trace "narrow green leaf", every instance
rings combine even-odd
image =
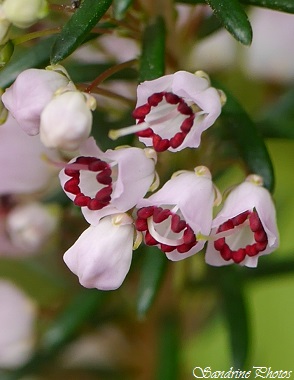
[[[113,0],[113,10],[114,18],[118,20],[120,20],[124,18],[127,11],[130,6],[132,5],[133,1],[134,0]]]
[[[167,259],[165,255],[155,247],[146,247],[144,254],[145,255],[139,281],[138,293],[137,300],[137,312],[139,317],[144,317],[145,315],[152,305],[163,279],[167,266]]]
[[[112,3],[112,0],[83,0],[80,7],[76,9],[76,11],[64,26],[61,32],[57,37],[51,51],[51,64],[56,64],[70,55],[73,51],[79,47],[93,28],[106,12]]]
[[[139,75],[139,82],[155,79],[163,75],[165,71],[165,27],[163,19],[159,16],[156,20],[148,25],[147,26],[144,32],[142,44],[142,53],[140,62]]]
[[[237,368],[244,369],[248,357],[250,336],[248,316],[247,307],[243,290],[243,284],[237,270],[236,272],[232,267],[229,268],[221,268],[220,285],[224,315],[227,323],[229,333],[233,366]]]
[[[246,14],[238,0],[206,0],[213,10],[215,14],[219,19],[227,30],[232,34],[234,38],[240,42],[245,45],[250,45],[252,41],[252,29],[250,23]]]
[[[253,5],[271,9],[285,12],[290,13],[294,13],[294,4],[293,0],[241,0],[239,1],[245,5]],[[176,0],[177,3],[192,4],[201,4],[205,3],[205,0]]]
[[[290,13],[294,13],[294,1],[292,0],[242,0],[243,3],[247,4],[254,5],[271,9]]]
[[[32,67],[38,68],[46,66],[49,62],[49,52],[51,47],[55,40],[56,36],[52,36],[52,37],[42,40],[33,46],[25,48],[26,49],[16,47],[13,55],[8,65],[3,68],[0,72],[0,88],[5,88],[9,86],[16,78],[21,72]]]
[[[237,146],[250,174],[259,174],[263,179],[264,185],[268,190],[272,192],[274,188],[274,175],[273,166],[266,146],[255,124],[246,112],[234,97],[230,94],[228,90],[224,89],[224,91],[227,97],[227,101],[223,108],[221,118],[223,121],[225,127],[229,132]],[[224,86],[216,86],[220,88]]]
[[[156,380],[175,380],[179,379],[179,325],[177,320],[174,316],[170,316],[164,319],[160,327],[159,341],[158,344],[157,361]]]
[[[277,101],[269,106],[263,113],[258,125],[263,135],[267,137],[282,138],[287,138],[294,139],[294,130],[293,126],[294,116],[294,89],[291,89],[286,93]]]

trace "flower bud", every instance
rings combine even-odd
[[[0,44],[4,44],[8,40],[9,32],[11,24],[5,17],[1,8],[0,9]]]
[[[26,28],[30,26],[36,22],[40,19],[46,16],[48,12],[48,9],[46,0],[26,0],[25,5],[22,0],[4,0],[2,6],[3,12],[8,20],[17,27],[22,28]]]
[[[92,121],[92,114],[90,110],[93,106],[88,104],[87,97],[82,93],[78,91],[69,91],[55,97],[50,101],[41,114],[40,125],[40,138],[44,145],[51,148],[58,148],[72,151],[77,149],[83,141],[84,141],[88,138],[91,131]],[[90,101],[95,99],[90,97]]]
[[[18,246],[27,250],[37,250],[47,239],[56,227],[57,221],[56,217],[44,206],[38,203],[28,203],[30,204],[16,206],[8,215],[6,223],[8,233],[15,246]]]
[[[41,69],[28,69],[19,74],[14,83],[8,88],[7,88],[2,96],[2,100],[5,106],[21,127],[28,135],[35,135],[39,133],[40,121],[40,114],[58,90],[66,88],[70,90],[74,90],[75,86],[70,80],[66,71],[62,66],[57,65],[53,69],[49,67],[45,70]]]

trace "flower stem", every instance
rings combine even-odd
[[[15,45],[19,45],[25,42],[41,37],[49,36],[55,34],[59,33],[61,29],[61,27],[58,27],[54,28],[45,30],[37,31],[23,35],[19,37],[12,39],[13,44]]]
[[[106,79],[116,73],[124,69],[125,68],[133,66],[139,60],[135,59],[134,59],[115,65],[108,69],[96,78],[85,90],[85,92],[91,93],[95,87],[96,87]]]

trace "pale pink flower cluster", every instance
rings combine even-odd
[[[79,149],[79,153],[68,162],[60,172],[59,177],[62,188],[75,205],[81,208],[82,214],[90,225],[64,254],[64,261],[84,287],[105,290],[116,289],[121,285],[131,266],[132,252],[143,240],[146,245],[158,247],[170,260],[177,261],[193,255],[206,248],[206,262],[217,266],[235,263],[252,267],[256,266],[259,256],[270,253],[277,248],[279,241],[274,206],[270,194],[262,185],[262,179],[254,174],[231,191],[218,215],[214,218],[214,206],[220,204],[221,196],[214,184],[209,169],[199,165],[192,171],[178,171],[157,192],[146,198],[147,192],[155,190],[158,180],[156,172],[157,153],[165,151],[177,152],[186,148],[196,148],[200,145],[202,133],[214,124],[225,101],[225,95],[210,85],[209,77],[203,72],[190,73],[181,71],[150,81],[145,81],[138,86],[136,107],[133,114],[137,124],[123,129],[109,131],[112,139],[135,132],[146,148],[130,147],[121,147],[113,150],[101,151],[92,137],[87,138],[89,131],[79,138],[78,127],[83,123],[90,108],[85,95],[77,91],[62,66],[43,70],[28,70],[20,75],[12,86],[2,95],[3,102],[22,127],[31,135],[39,133],[41,140],[48,146]],[[57,136],[56,141],[64,141],[61,145],[47,142],[61,131],[65,131],[66,145],[63,138]],[[24,233],[19,239],[29,234]]]
[[[44,158],[55,160],[58,158],[57,152],[44,147],[38,136],[29,137],[24,131],[20,129],[16,121],[9,115],[7,120],[0,128],[0,161],[1,171],[0,194],[0,256],[17,257],[37,253],[40,248],[49,237],[54,230],[57,224],[57,218],[51,211],[49,207],[41,203],[37,194],[42,192],[49,184],[56,175],[56,169],[52,168]]]

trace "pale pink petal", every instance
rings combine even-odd
[[[82,286],[89,288],[96,288],[102,290],[112,290],[120,287],[126,276],[130,268],[132,256],[133,234],[133,224],[114,225],[111,216],[109,217],[103,218],[97,226],[91,226],[85,230],[75,243],[64,255],[64,260],[70,270],[78,276]]]
[[[66,76],[51,70],[29,69],[22,72],[15,81],[5,92],[2,96],[2,100],[5,106],[23,129],[27,133],[30,135],[35,135],[39,133],[40,115],[46,105],[52,98],[54,93],[59,89],[68,85],[69,80]]]
[[[14,194],[34,192],[44,189],[48,184],[53,175],[57,172],[54,167],[43,157],[46,156],[52,159],[57,159],[58,156],[55,150],[49,150],[42,145],[38,136],[30,137],[23,131],[12,117],[8,117],[6,123],[0,127],[0,161],[1,171],[0,194]]]

